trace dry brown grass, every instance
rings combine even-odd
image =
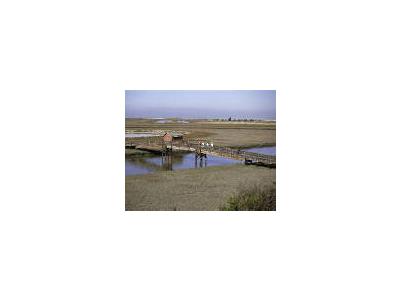
[[[221,210],[238,211],[276,211],[276,189],[275,184],[271,185],[266,183],[250,186],[246,186],[240,189],[235,195],[231,197],[223,207],[221,207]]]
[[[218,145],[230,147],[244,147],[271,146],[276,144],[276,130],[275,123],[273,122],[250,123],[240,122],[207,122],[203,120],[200,120],[185,124],[186,123],[178,123],[174,122],[170,123],[157,123],[153,120],[137,119],[126,119],[126,130],[145,131],[159,130],[168,131],[182,131],[187,132],[186,138],[195,138],[208,139]]]
[[[137,176],[126,176],[125,190],[125,204],[126,210],[217,210],[224,205],[229,198],[238,192],[238,187],[249,186],[260,184],[271,184],[275,179],[275,169],[270,169],[262,167],[239,165],[229,165],[231,166],[211,167],[200,169],[190,169],[184,170],[159,172]]]

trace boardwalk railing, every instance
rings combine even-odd
[[[202,146],[202,142],[194,141],[196,142],[190,141],[184,141],[189,148],[195,149],[200,148],[202,152],[208,154],[232,158],[233,159],[256,162],[261,162],[267,164],[276,164],[276,156],[257,153],[246,151],[234,149],[227,147],[213,145],[213,147],[209,146],[205,143]]]
[[[212,155],[231,158],[237,160],[250,161],[253,163],[257,162],[265,164],[270,165],[276,164],[276,156],[269,155],[234,149],[227,147],[218,146],[214,145],[211,148],[211,145],[207,146],[207,142],[199,140],[184,140],[174,141],[171,143],[166,143],[159,137],[147,137],[149,138],[142,139],[135,141],[130,140],[126,140],[125,145],[127,147],[134,147],[138,145],[158,146],[160,150],[165,149],[165,147],[171,146],[176,149],[190,151],[198,153],[202,153]]]

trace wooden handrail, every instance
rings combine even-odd
[[[199,151],[218,154],[222,156],[226,156],[238,159],[255,161],[266,162],[270,164],[276,163],[276,156],[240,150],[233,149],[228,147],[214,145],[213,147],[202,146],[201,143],[204,143],[204,141],[198,140],[184,140],[172,142],[172,145],[175,146],[181,147],[185,146],[189,148],[189,150],[195,149],[195,151]],[[144,140],[145,143],[149,144],[165,145],[164,141],[158,137],[149,137]],[[131,146],[135,143],[131,140],[127,140],[126,144]]]

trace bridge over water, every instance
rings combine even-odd
[[[125,141],[125,147],[129,147],[161,154],[166,155],[173,151],[184,151],[196,153],[196,158],[202,159],[209,155],[223,157],[243,161],[247,164],[252,164],[272,167],[276,167],[276,156],[269,155],[234,149],[215,145],[211,146],[207,146],[207,142],[199,140],[188,140],[174,141],[170,143],[166,143],[161,139],[152,137],[152,138],[141,139],[140,141]]]

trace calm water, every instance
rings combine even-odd
[[[172,157],[162,158],[161,156],[157,155],[150,157],[145,157],[125,158],[125,175],[135,175],[151,173],[161,171],[195,168],[200,168],[212,166],[218,166],[234,164],[239,164],[243,163],[237,160],[213,156],[209,156],[202,161],[198,159],[196,164],[195,153],[182,153],[174,152]],[[267,154],[271,155],[275,155],[276,151],[276,147],[264,147],[260,148],[245,149],[248,151]]]
[[[125,159],[125,174],[128,175],[144,174],[158,171],[177,170],[181,169],[198,168],[213,166],[217,166],[242,163],[240,161],[219,157],[213,156],[209,156],[205,159],[202,160],[198,159],[196,164],[195,153],[173,153],[172,157],[161,158],[161,156],[147,157],[136,157],[132,159]]]
[[[252,152],[259,153],[263,154],[276,156],[276,146],[272,146],[274,147],[265,147],[255,148],[243,149],[246,151]]]

